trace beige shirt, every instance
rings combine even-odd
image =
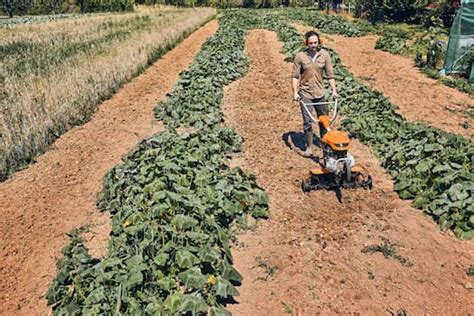
[[[334,73],[332,64],[329,53],[326,50],[322,49],[316,53],[314,63],[307,51],[301,52],[296,55],[294,61],[292,78],[299,79],[300,91],[302,95],[308,98],[320,98],[324,96],[324,84],[322,71],[325,70],[326,74],[329,79],[334,79]]]

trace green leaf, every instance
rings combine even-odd
[[[188,288],[190,288],[199,289],[203,287],[207,280],[207,278],[203,275],[198,267],[193,268],[180,273],[178,275],[183,284]]]
[[[218,280],[216,284],[216,293],[217,295],[222,297],[226,299],[227,299],[228,294],[227,293],[227,284],[223,282],[219,282],[219,277]]]
[[[462,240],[470,240],[474,238],[474,229],[468,230],[470,231],[465,231],[458,227],[457,226],[454,230],[456,237]]]
[[[191,315],[196,315],[200,313],[204,313],[207,312],[207,305],[205,301],[200,294],[185,294],[182,303],[180,307],[180,312],[185,313],[191,313]]]
[[[175,291],[167,297],[163,304],[167,311],[173,313],[177,313],[179,310],[183,300],[184,295],[181,293],[177,291]]]
[[[142,273],[137,271],[131,274],[130,275],[124,285],[128,288],[132,288],[142,284],[144,279],[144,278]]]
[[[261,205],[262,206],[267,206],[269,202],[268,197],[268,196],[265,191],[259,190],[255,190],[257,191],[253,192],[253,196],[257,204]]]
[[[212,306],[211,309],[211,316],[230,316],[233,315],[224,308],[225,307],[219,306]]]
[[[233,285],[227,280],[219,276],[218,278],[217,276],[216,291],[217,295],[222,297],[226,299],[229,296],[237,296],[240,294],[239,293]]]
[[[448,193],[452,201],[456,201],[463,200],[469,197],[469,195],[464,189],[462,185],[463,184],[458,183],[453,185],[452,185],[448,191]]]
[[[203,262],[211,263],[219,259],[220,257],[220,255],[216,250],[209,247],[202,249],[198,254],[200,260]]]
[[[426,173],[429,169],[430,171],[431,165],[429,161],[428,161],[421,161],[420,163],[416,165],[415,170],[421,173]]]
[[[225,260],[223,260],[218,264],[218,268],[221,273],[222,277],[226,279],[231,281],[240,282],[242,281],[242,277],[238,271],[231,265]]]
[[[428,201],[428,199],[422,194],[420,194],[416,196],[412,204],[413,204],[414,207],[417,208],[421,209],[422,208],[426,205],[427,205]]]
[[[436,166],[432,169],[432,173],[439,173],[448,171],[452,169],[452,168],[448,166],[443,164],[444,165],[440,165]]]
[[[257,219],[260,218],[266,219],[270,217],[270,213],[268,209],[267,208],[259,207],[255,207],[252,212],[252,216]]]
[[[409,190],[405,189],[406,190],[403,190],[399,192],[398,193],[401,199],[409,199],[414,197],[413,193]]]
[[[192,268],[195,264],[199,262],[199,260],[195,255],[190,252],[186,250],[178,250],[175,255],[175,259],[177,263],[180,268]]]
[[[100,287],[95,289],[91,292],[89,294],[85,300],[84,302],[85,304],[90,305],[97,304],[105,300],[106,300],[105,294],[104,287]]]
[[[156,282],[159,287],[164,290],[168,292],[176,286],[176,284],[174,278],[170,276],[166,277],[164,277],[157,280]]]
[[[432,209],[431,213],[436,216],[440,216],[449,211],[449,207],[446,206],[448,205],[442,207],[438,207],[434,209]]]
[[[179,229],[183,230],[188,229],[194,227],[198,225],[198,221],[192,217],[181,214],[179,214],[175,216],[176,217],[172,220],[172,224],[177,226]]]
[[[438,151],[442,151],[444,147],[439,144],[426,143],[424,147],[424,151],[429,153]]]
[[[453,221],[448,220],[446,215],[444,215],[440,217],[439,221],[439,225],[441,229],[441,230],[445,230],[451,227],[453,223]]]
[[[457,169],[462,169],[463,167],[463,166],[454,162],[450,162],[449,164],[452,168]]]
[[[394,190],[398,192],[408,188],[410,186],[410,182],[408,181],[404,181],[402,180],[395,184],[394,189]]]
[[[164,266],[168,263],[169,257],[169,255],[168,254],[164,252],[160,252],[155,257],[153,261],[159,266]]]

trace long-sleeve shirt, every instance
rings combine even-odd
[[[294,60],[292,77],[298,79],[299,79],[300,91],[302,95],[308,98],[320,98],[324,96],[323,68],[325,70],[326,74],[329,79],[334,79],[334,73],[332,64],[329,53],[326,50],[322,49],[316,53],[313,60],[308,51],[301,52],[296,55]]]

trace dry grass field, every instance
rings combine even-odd
[[[90,118],[97,104],[113,95],[119,87],[142,71],[151,63],[193,31],[216,14],[216,10],[205,8],[182,9],[167,7],[158,8],[141,8],[132,13],[89,16],[82,18],[60,20],[36,24],[18,25],[0,28],[0,79],[1,85],[0,96],[0,179],[5,179],[9,174],[33,160],[38,154],[42,152],[58,137],[73,126],[81,124]]]

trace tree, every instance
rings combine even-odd
[[[13,16],[14,10],[13,1],[15,0],[4,0],[4,4],[1,7],[4,12],[7,13],[10,18],[14,17]]]
[[[374,23],[377,22],[408,22],[412,20],[419,11],[422,4],[416,0],[356,0],[355,11],[355,15],[358,17],[363,17]]]
[[[0,7],[5,13],[7,13],[10,18],[11,18],[15,15],[23,15],[27,14],[32,6],[32,1],[22,0],[2,0]]]

